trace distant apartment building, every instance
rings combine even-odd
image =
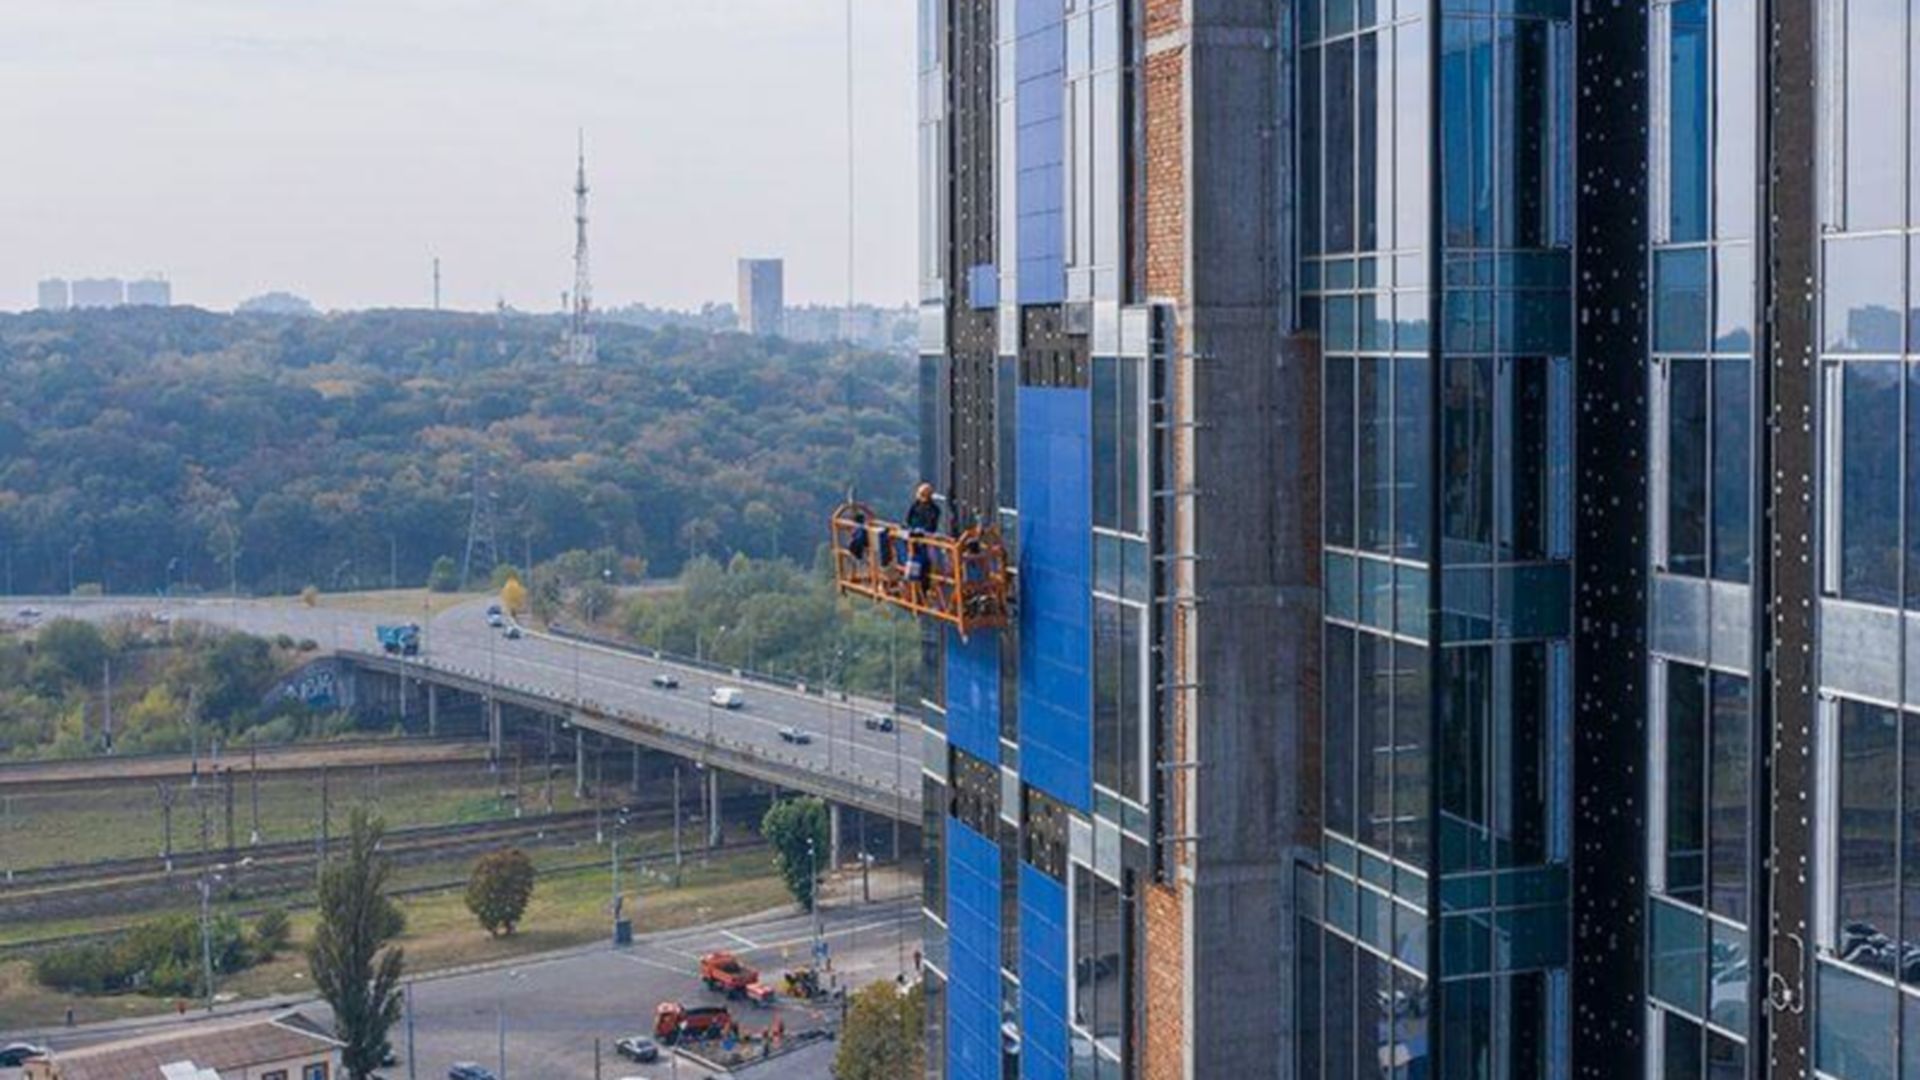
[[[117,278],[75,279],[71,286],[71,305],[75,308],[109,308],[121,306],[126,303],[126,287],[122,279]]]
[[[125,303],[130,306],[147,306],[164,307],[171,306],[171,285],[167,280],[160,278],[148,278],[127,283]]]
[[[745,258],[738,262],[738,327],[741,332],[757,335],[776,335],[782,332],[784,307],[783,288],[783,261],[779,259],[761,259]]]
[[[65,279],[52,278],[41,281],[38,286],[37,301],[38,310],[52,312],[67,311],[71,302],[69,284]]]

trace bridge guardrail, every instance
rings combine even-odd
[[[676,744],[672,751],[694,759],[721,750],[744,762],[756,762],[803,780],[796,788],[828,781],[841,792],[833,797],[851,805],[871,805],[885,812],[898,812],[919,801],[917,756],[912,769],[900,768],[898,784],[889,778],[842,767],[823,768],[801,755],[784,753],[758,744],[715,733],[706,735],[677,728],[632,709],[593,700],[578,694],[552,690],[510,680],[503,680],[464,665],[438,661],[429,656],[403,660],[343,650],[342,657],[385,666],[401,666],[453,676],[486,688],[511,690],[532,700],[568,707],[588,717],[597,717],[626,726],[651,729],[659,740]]]

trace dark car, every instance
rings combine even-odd
[[[780,729],[779,734],[783,741],[793,744],[803,745],[812,743],[812,736],[810,732],[793,726],[788,726]]]
[[[49,1053],[46,1048],[23,1042],[14,1042],[0,1048],[0,1067],[22,1067],[28,1059],[45,1056]]]
[[[669,690],[680,688],[680,682],[675,675],[668,673],[661,673],[652,676],[651,682],[654,687]]]
[[[634,1036],[621,1039],[615,1044],[616,1051],[620,1056],[636,1062],[649,1063],[656,1061],[659,1055],[659,1045],[651,1038],[644,1036]]]
[[[895,722],[892,716],[881,713],[867,714],[863,722],[867,730],[885,733],[892,733],[895,729]]]
[[[505,631],[504,637],[509,640],[519,640],[522,636],[522,631],[518,625],[509,625]]]
[[[470,1062],[455,1063],[450,1069],[448,1075],[448,1080],[497,1080],[495,1074],[481,1065]]]

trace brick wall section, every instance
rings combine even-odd
[[[1172,35],[1184,25],[1184,0],[1147,0],[1145,30],[1149,45],[1144,74],[1144,107],[1146,286],[1150,298],[1180,302],[1187,298],[1185,48]],[[1186,955],[1185,916],[1180,885],[1149,885],[1145,890],[1145,964],[1143,1080],[1184,1080],[1187,1068],[1184,1051]],[[1190,656],[1187,618],[1178,615],[1167,648],[1174,665],[1168,676],[1176,682],[1187,681],[1183,670]],[[1189,773],[1177,770],[1169,773],[1171,821],[1162,826],[1169,835],[1188,831],[1182,819]],[[1187,695],[1177,695],[1168,753],[1173,761],[1186,761]],[[1182,474],[1191,475],[1191,458],[1183,432],[1175,432],[1170,449]],[[1177,588],[1191,591],[1190,563],[1176,563]],[[1177,393],[1190,382],[1184,363],[1176,363],[1173,382]],[[1176,522],[1174,549],[1185,549],[1187,538],[1178,536],[1184,526]],[[1184,859],[1184,846],[1175,845],[1169,854]]]
[[[1146,171],[1147,293],[1152,299],[1185,299],[1185,145],[1184,100],[1185,50],[1177,47],[1148,55],[1145,62],[1145,137]]]

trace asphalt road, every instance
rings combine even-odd
[[[408,1032],[403,1022],[390,1039],[402,1062],[384,1073],[393,1079],[440,1080],[455,1061],[474,1061],[498,1072],[502,1023],[506,1033],[506,1078],[594,1078],[594,1040],[601,1041],[602,1076],[610,1080],[634,1076],[667,1080],[676,1075],[665,1058],[655,1065],[638,1065],[616,1058],[612,1047],[619,1038],[649,1032],[654,1006],[668,999],[690,1005],[719,1003],[720,997],[703,989],[697,977],[698,957],[712,950],[728,949],[776,983],[782,970],[808,962],[813,938],[811,922],[804,914],[763,919],[744,924],[641,935],[631,948],[592,947],[504,967],[419,980],[412,991],[414,1069],[407,1067]],[[854,988],[894,978],[921,945],[917,900],[824,909],[821,917],[835,970],[842,985]],[[788,1032],[833,1025],[831,1011],[807,1003],[782,1001],[770,1010],[736,1005],[742,1028],[760,1030],[779,1016]],[[125,1029],[80,1029],[72,1033],[28,1033],[32,1041],[49,1043],[54,1050],[131,1036]],[[826,1055],[804,1053],[776,1070],[783,1080],[827,1080]],[[141,1027],[140,1035],[196,1020],[191,1013],[184,1022],[169,1018]],[[324,1024],[328,1019],[324,1005],[310,1003],[299,1007]],[[704,1074],[684,1061],[677,1075],[692,1080]]]
[[[866,730],[863,715],[885,706],[872,703],[831,701],[771,684],[721,677],[707,671],[528,630],[519,641],[485,624],[485,598],[457,605],[427,620],[418,612],[371,613],[282,601],[250,601],[131,599],[73,600],[63,599],[19,600],[8,618],[27,606],[39,609],[41,619],[69,616],[100,620],[139,614],[163,614],[175,620],[198,621],[268,636],[281,634],[313,640],[324,650],[378,651],[375,626],[408,619],[423,624],[421,666],[458,672],[562,702],[578,702],[612,714],[637,712],[662,725],[697,738],[718,738],[747,744],[754,752],[781,757],[818,772],[851,778],[869,789],[900,797],[903,819],[918,818],[920,733],[916,723],[902,718],[891,734]],[[746,705],[734,711],[708,705],[710,689],[722,685],[742,687]],[[786,742],[779,732],[788,726],[808,733],[813,741],[803,745]],[[677,690],[653,687],[653,676],[671,672],[681,683]]]

